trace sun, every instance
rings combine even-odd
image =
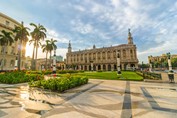
[[[25,53],[26,57],[28,56],[32,57],[33,48],[33,44],[29,45],[29,42],[27,42],[26,47],[26,55]]]

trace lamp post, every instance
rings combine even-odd
[[[151,59],[149,63],[150,66],[149,71],[152,72],[152,66]]]
[[[16,56],[15,65],[14,69],[17,70],[18,62],[18,57],[17,57]],[[16,55],[18,56],[18,54]]]
[[[172,69],[171,59],[171,55],[169,51],[167,54],[168,60],[169,71],[173,70]]]
[[[143,71],[143,62],[142,60],[141,71]]]
[[[54,53],[53,62],[53,74],[56,74],[56,49],[54,49]]]
[[[121,74],[120,63],[120,55],[118,51],[117,56],[117,75]]]

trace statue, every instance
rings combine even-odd
[[[171,55],[169,51],[166,55],[167,55],[168,59],[170,59]]]

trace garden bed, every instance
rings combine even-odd
[[[54,91],[57,91],[62,92],[69,89],[79,86],[84,85],[82,84],[87,84],[88,82],[88,78],[86,77],[80,76],[76,76],[74,77],[69,75],[69,76],[58,78],[54,78],[46,80],[33,81],[29,82],[29,85],[32,87],[37,87],[47,89]]]

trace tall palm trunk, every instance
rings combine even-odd
[[[5,57],[5,47],[7,46],[3,46],[3,50],[4,48],[3,52],[3,56],[1,64],[1,70],[3,70]]]
[[[45,66],[45,70],[47,70],[47,62],[48,50],[46,53],[46,59]]]
[[[37,70],[37,58],[38,46],[38,40],[37,39],[36,44],[35,48],[36,46],[36,50],[35,63],[35,70]]]
[[[34,59],[35,51],[35,44],[34,42],[33,51],[32,57],[31,68],[33,70],[35,70],[35,63]]]
[[[51,55],[52,51],[50,51],[50,70],[52,66],[51,63],[52,65]]]
[[[21,47],[22,41],[21,39],[19,44],[18,51],[18,71],[22,70],[20,69],[21,63]]]

